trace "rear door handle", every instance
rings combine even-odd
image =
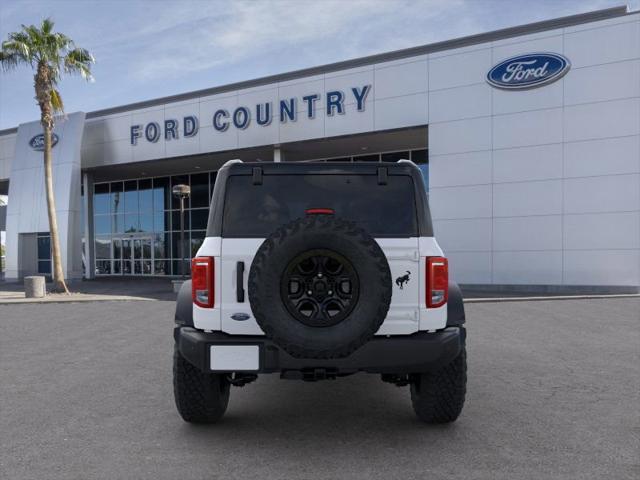
[[[236,294],[238,303],[243,303],[245,300],[245,295],[243,283],[244,271],[244,262],[240,261],[236,264]]]

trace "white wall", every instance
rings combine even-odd
[[[6,279],[19,279],[23,274],[20,264],[20,234],[43,232],[48,232],[49,228],[44,179],[43,153],[30,148],[29,142],[32,137],[42,132],[41,122],[37,121],[19,125],[15,151],[15,160],[12,165],[9,187],[9,199],[7,209],[7,234]],[[82,278],[80,224],[80,169],[80,149],[85,117],[84,113],[72,113],[56,123],[54,131],[59,137],[59,142],[52,148],[54,191],[62,257],[63,270],[67,278]]]
[[[429,55],[429,90],[430,199],[436,235],[450,259],[453,275],[459,282],[483,284],[544,284],[640,286],[640,15],[634,15]],[[564,54],[573,64],[565,78],[540,88],[522,91],[505,91],[492,88],[484,81],[489,68],[506,58],[519,54],[546,51]]]
[[[0,181],[9,179],[15,150],[16,138],[16,133],[11,134],[0,136]]]

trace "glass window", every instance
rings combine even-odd
[[[170,199],[171,199],[169,183],[169,177],[163,177],[159,178],[153,178],[153,208],[156,212],[165,210],[170,208]]]
[[[417,236],[417,215],[415,205],[413,179],[408,175],[390,175],[385,185],[378,184],[377,175],[292,175],[264,176],[262,185],[254,186],[249,175],[232,175],[227,182],[223,219],[223,236],[236,237],[266,237],[279,226],[304,215],[306,209],[316,207],[331,208],[342,218],[358,219],[364,228],[374,236],[400,237]]]
[[[124,182],[124,204],[125,212],[132,213],[137,213],[139,210],[139,203],[137,187],[137,180]]]
[[[196,209],[191,211],[191,228],[196,229],[206,229],[208,219],[209,209]]]
[[[40,235],[40,233],[37,237],[37,247],[38,259],[43,260],[51,260],[51,250],[50,235]]]
[[[153,200],[152,179],[143,179],[138,181],[138,188],[139,208],[140,212],[151,212],[153,209]]]
[[[396,162],[402,159],[410,160],[410,154],[409,150],[404,152],[399,152],[383,153],[381,156],[382,161],[385,162]]]
[[[110,274],[111,272],[111,261],[109,260],[103,260],[101,261],[96,261],[96,274],[100,275],[103,274]]]
[[[175,231],[181,231],[180,215],[180,211],[172,211],[172,229]],[[184,230],[190,230],[189,224],[190,224],[189,220],[190,216],[188,210],[184,212]]]
[[[413,150],[411,153],[411,159],[414,163],[419,164],[424,164],[428,163],[428,150],[424,149],[425,150]]]
[[[111,212],[115,214],[124,212],[123,201],[123,186],[122,182],[111,182]]]
[[[43,274],[51,274],[51,261],[49,260],[39,260],[38,263],[38,273]]]
[[[158,233],[154,235],[154,257],[157,259],[167,258],[168,250],[169,238],[169,234]]]
[[[111,216],[111,220],[112,232],[114,233],[123,233],[124,231],[124,214],[115,214]]]
[[[171,176],[171,185],[172,189],[175,185],[183,184],[189,185],[189,179],[188,175],[181,175],[177,176]],[[180,209],[180,203],[179,199],[175,197],[171,194],[171,201],[172,209]],[[184,204],[184,209],[189,208],[189,198],[186,198]]]
[[[97,259],[111,259],[111,237],[95,237],[95,255]]]
[[[111,231],[111,215],[94,215],[94,229],[96,235],[109,234]]]
[[[180,275],[180,264],[179,260],[174,260],[172,263],[173,271],[173,275]],[[185,260],[183,263],[183,273],[186,277],[190,275],[190,260]]]
[[[201,174],[192,174],[190,179],[191,181],[191,208],[202,207],[208,207],[210,198],[209,195],[209,176],[206,172]]]
[[[139,225],[139,217],[138,213],[128,213],[124,215],[124,233],[131,233],[139,231],[140,226]]]
[[[116,259],[121,259],[123,251],[122,250],[122,240],[120,239],[113,239],[113,258]]]
[[[170,230],[170,212],[164,212],[162,213],[154,213],[154,232],[160,232]]]
[[[161,261],[156,260],[154,263],[154,274],[157,275],[170,275],[170,262],[165,260],[159,260]]]
[[[195,257],[198,250],[202,244],[206,236],[205,231],[192,231],[190,239],[191,245],[191,252],[190,254],[191,258]]]
[[[173,258],[180,258],[180,232],[173,232],[172,235],[172,246],[171,253]],[[189,257],[189,249],[188,245],[189,239],[189,233],[187,230],[185,233],[184,256],[184,258]]]
[[[154,227],[153,226],[154,215],[153,214],[149,212],[150,213],[141,213],[139,219],[140,231],[147,232],[152,232]]]
[[[95,184],[94,188],[93,209],[95,214],[106,214],[110,213],[110,203],[109,186],[108,182],[103,184]]]

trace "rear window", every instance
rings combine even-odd
[[[227,182],[223,218],[222,233],[223,237],[266,237],[278,227],[304,215],[306,210],[312,208],[329,208],[334,210],[336,216],[356,222],[375,237],[401,237],[418,236],[415,192],[412,177],[404,175],[390,175],[386,185],[379,185],[376,175],[316,175],[264,175],[262,185],[254,185],[251,176],[241,175],[230,176]]]

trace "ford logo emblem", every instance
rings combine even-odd
[[[241,312],[239,313],[235,313],[231,315],[231,317],[233,320],[240,321],[245,321],[249,319],[250,317],[250,315],[246,313]]]
[[[566,74],[570,68],[571,64],[567,58],[559,54],[551,53],[533,53],[531,54],[521,55],[507,59],[493,67],[487,74],[487,82],[494,87],[509,90],[526,89],[539,87],[550,83],[560,78]]]
[[[44,134],[38,134],[31,138],[29,144],[31,148],[37,151],[44,151],[45,145]],[[52,133],[52,145],[51,143],[52,148],[58,143],[59,137],[54,133]]]

